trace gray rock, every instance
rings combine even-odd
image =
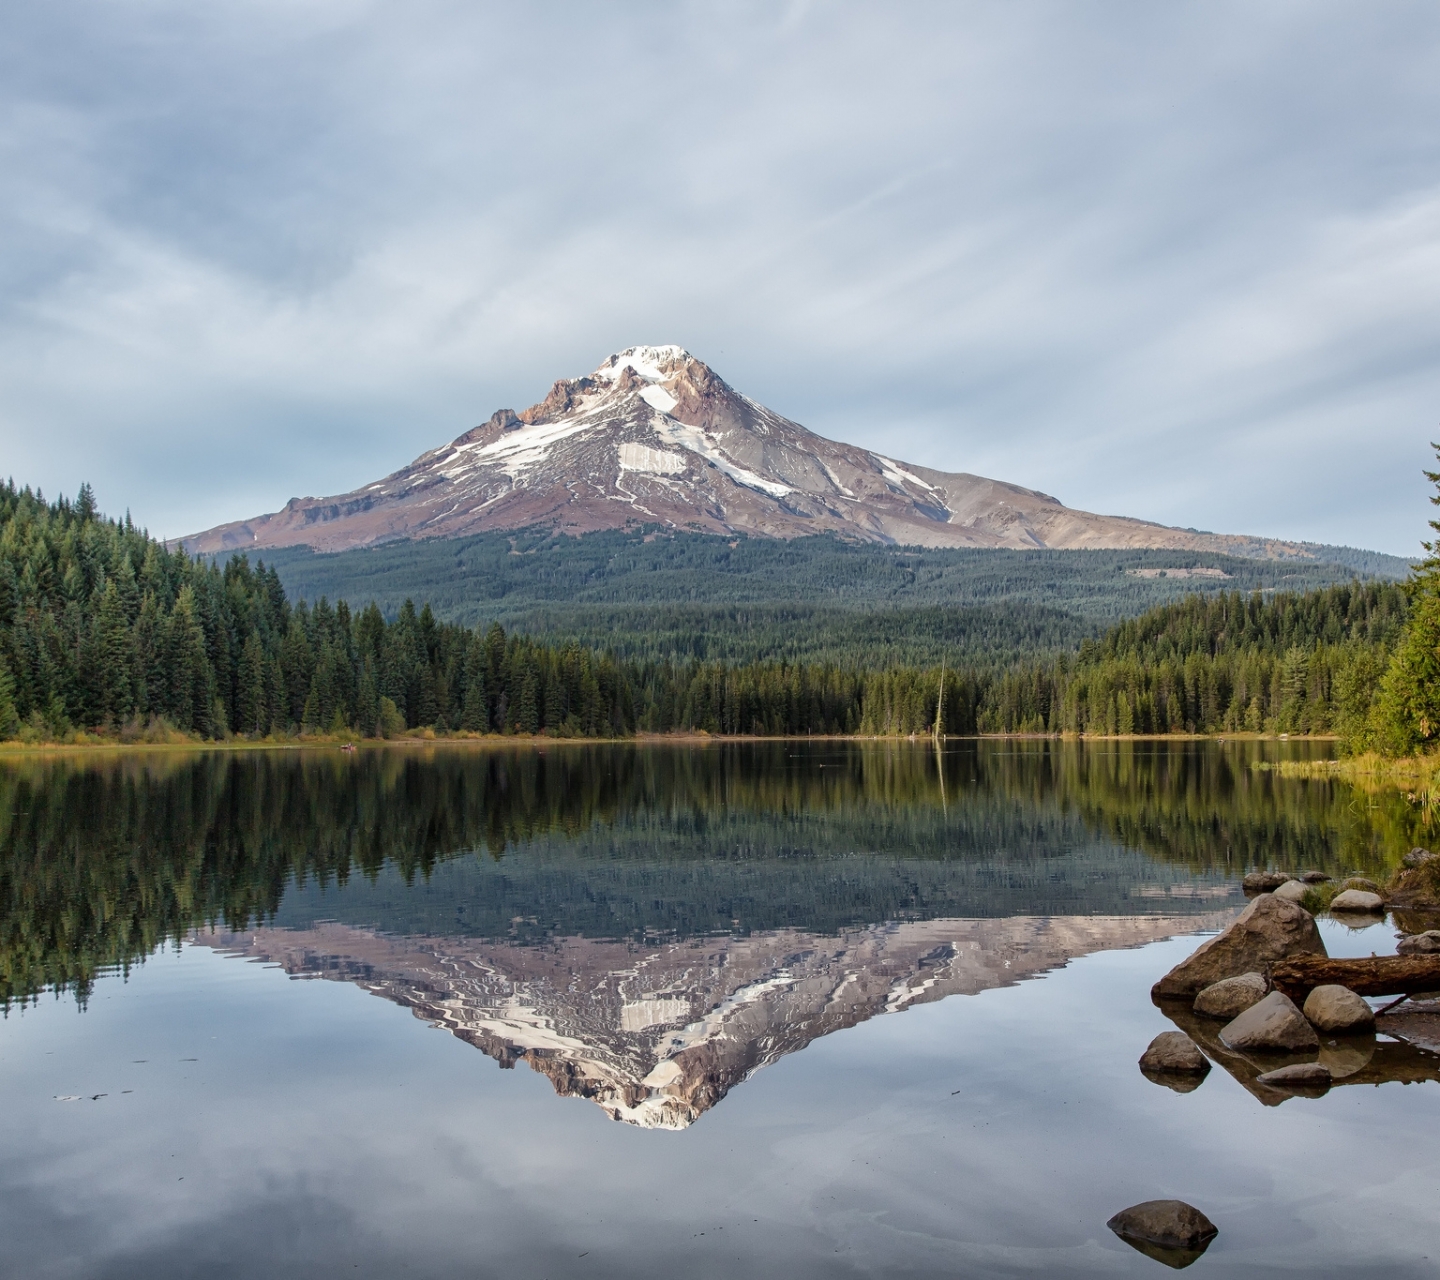
[[[1332,1082],[1331,1071],[1325,1066],[1317,1062],[1293,1064],[1259,1075],[1256,1079],[1258,1083],[1275,1087],[1328,1088]]]
[[[1139,1061],[1141,1069],[1148,1072],[1169,1072],[1203,1075],[1209,1071],[1211,1065],[1208,1059],[1190,1037],[1182,1031],[1161,1032],[1150,1044]]]
[[[1330,906],[1331,912],[1380,913],[1384,911],[1384,903],[1378,894],[1355,888],[1343,890],[1332,899]]]
[[[1426,932],[1401,938],[1397,944],[1397,953],[1403,955],[1422,955],[1440,953],[1440,930],[1428,930]]]
[[[1222,1042],[1232,1049],[1243,1051],[1272,1052],[1296,1052],[1319,1049],[1319,1039],[1314,1029],[1291,1000],[1280,991],[1274,991],[1224,1027],[1219,1035]]]
[[[1308,884],[1316,884],[1328,882],[1331,878],[1328,874],[1318,871],[1312,870],[1301,873],[1299,879]]]
[[[1264,998],[1268,991],[1268,982],[1262,974],[1251,972],[1217,982],[1201,990],[1194,1000],[1193,1008],[1196,1013],[1229,1021]]]
[[[1289,874],[1281,872],[1255,871],[1245,875],[1242,881],[1242,886],[1244,890],[1252,892],[1270,892],[1292,878]]]
[[[1117,1236],[1149,1256],[1176,1268],[1187,1266],[1202,1254],[1218,1233],[1218,1229],[1201,1211],[1181,1200],[1157,1200],[1135,1205],[1114,1215],[1106,1224]]]
[[[1416,867],[1436,856],[1432,851],[1417,847],[1405,855],[1402,861],[1406,867]]]
[[[1303,881],[1298,879],[1287,881],[1273,891],[1275,898],[1290,902],[1301,903],[1311,887]]]
[[[1345,1033],[1372,1030],[1375,1022],[1374,1014],[1370,1007],[1358,994],[1341,985],[1329,984],[1314,988],[1306,998],[1303,1008],[1304,1017],[1320,1032]]]
[[[1202,944],[1190,957],[1176,966],[1151,988],[1153,996],[1193,996],[1202,989],[1224,979],[1264,969],[1272,961],[1305,954],[1328,955],[1314,919],[1304,908],[1266,893],[1256,897],[1226,930]]]

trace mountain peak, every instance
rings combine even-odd
[[[1163,548],[1268,556],[1306,556],[1298,544],[1207,534],[1070,509],[1036,490],[968,474],[944,473],[820,436],[740,394],[682,346],[633,346],[608,357],[591,375],[557,380],[544,399],[521,412],[501,408],[488,421],[375,483],[339,497],[294,499],[277,513],[222,526],[183,540],[193,554],[301,544],[330,552],[404,538],[457,537],[489,530],[547,526],[569,534],[651,524],[702,532],[787,538],[823,533],[910,546],[1040,548]]]
[[[624,369],[629,368],[644,381],[654,383],[666,381],[690,364],[698,363],[692,355],[680,345],[633,346],[611,356],[594,371],[592,378],[612,382],[618,379]]]

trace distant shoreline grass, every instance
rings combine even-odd
[[[426,728],[386,738],[364,738],[349,734],[305,734],[244,738],[204,739],[176,730],[132,740],[85,732],[66,740],[34,741],[12,740],[0,742],[0,759],[22,755],[107,753],[120,754],[168,752],[339,749],[349,746],[357,750],[446,746],[481,747],[526,746],[540,747],[633,744],[691,744],[782,741],[932,742],[929,734],[889,735],[851,734],[761,735],[728,735],[694,731],[642,733],[621,737],[593,737],[455,732],[442,734]],[[1257,733],[1175,734],[988,733],[943,735],[946,742],[975,741],[1160,742],[1334,742],[1335,735],[1281,735]],[[1299,777],[1343,776],[1341,767],[1352,761],[1309,761],[1255,762],[1251,767]],[[1440,770],[1440,759],[1430,761],[1431,771]],[[1387,765],[1407,762],[1379,762]]]

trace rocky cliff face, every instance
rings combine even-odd
[[[818,436],[735,391],[706,365],[677,346],[634,347],[611,357],[589,376],[556,382],[545,400],[520,413],[501,409],[485,423],[380,481],[336,498],[294,498],[280,512],[215,528],[182,540],[194,554],[300,545],[335,551],[401,538],[458,536],[499,529],[546,526],[573,533],[653,523],[689,530],[786,538],[828,532],[875,541],[934,547],[1164,548],[1278,557],[1309,555],[1299,544],[1186,531],[1136,520],[1071,510],[1047,494],[973,475],[938,472]]]
[[[795,930],[650,943],[569,938],[535,946],[452,937],[398,937],[331,923],[294,931],[264,928],[240,934],[212,931],[196,935],[198,943],[279,965],[293,975],[351,981],[465,1040],[507,1068],[522,1060],[551,1079],[558,1094],[589,1098],[617,1120],[652,1128],[684,1129],[755,1071],[831,1032],[917,1004],[1013,984],[1093,951],[1140,945],[1171,935],[1224,927],[1233,911],[1206,916],[1080,917],[953,919],[881,924],[826,937]]]

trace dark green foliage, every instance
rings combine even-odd
[[[203,737],[294,732],[392,736],[410,729],[614,738],[638,732],[701,731],[726,735],[909,734],[933,732],[940,693],[940,664],[914,655],[938,653],[947,668],[944,731],[1139,733],[1239,731],[1347,732],[1366,717],[1378,673],[1403,623],[1407,600],[1395,585],[1349,583],[1307,593],[1197,595],[1161,606],[1094,639],[1094,622],[1026,603],[868,612],[844,608],[676,605],[666,613],[608,603],[613,629],[551,643],[492,624],[472,629],[404,599],[389,622],[374,601],[356,616],[345,602],[289,603],[277,569],[236,557],[222,567],[166,550],[142,532],[96,515],[88,497],[51,504],[10,485],[0,498],[0,732],[57,738],[76,728],[125,733],[154,719]],[[596,535],[597,541],[546,538],[504,553],[537,579],[574,589],[577,547],[631,557],[623,574],[601,573],[595,590],[604,595],[644,567],[661,597],[685,581],[726,580],[719,560],[738,555],[732,579],[773,583],[805,567],[824,591],[858,568],[888,582],[943,586],[962,563],[853,547],[826,538],[782,545]],[[1025,555],[1009,560],[968,561],[970,578],[1014,572],[1027,589],[1068,563],[1070,595],[1095,585],[1065,560]],[[1134,578],[1127,557],[1105,552],[1111,604],[1157,579]],[[625,654],[625,637],[664,617],[671,627]],[[667,579],[656,556],[674,563]]]
[[[1363,574],[1399,578],[1408,568],[1399,558],[1317,547],[1328,559],[1269,561],[1168,551],[935,550],[845,542],[830,535],[790,540],[718,536],[653,529],[564,536],[541,530],[393,543],[324,556],[305,548],[278,549],[270,558],[293,596],[375,600],[393,618],[406,598],[428,600],[439,618],[468,623],[491,619],[539,637],[562,637],[638,659],[664,661],[830,661],[865,669],[955,661],[992,666],[1074,647],[1106,624],[1188,594],[1316,589]],[[1199,568],[1222,576],[1175,576]]]
[[[1432,746],[1440,739],[1440,538],[1421,543],[1427,554],[1404,586],[1412,601],[1408,624],[1384,676],[1380,695],[1364,743],[1390,755],[1408,755]],[[1426,471],[1425,476],[1440,491],[1440,471]],[[1430,520],[1429,527],[1440,536],[1440,521]],[[1440,492],[1430,498],[1432,505],[1440,506]],[[1431,446],[1440,459],[1440,444]]]

